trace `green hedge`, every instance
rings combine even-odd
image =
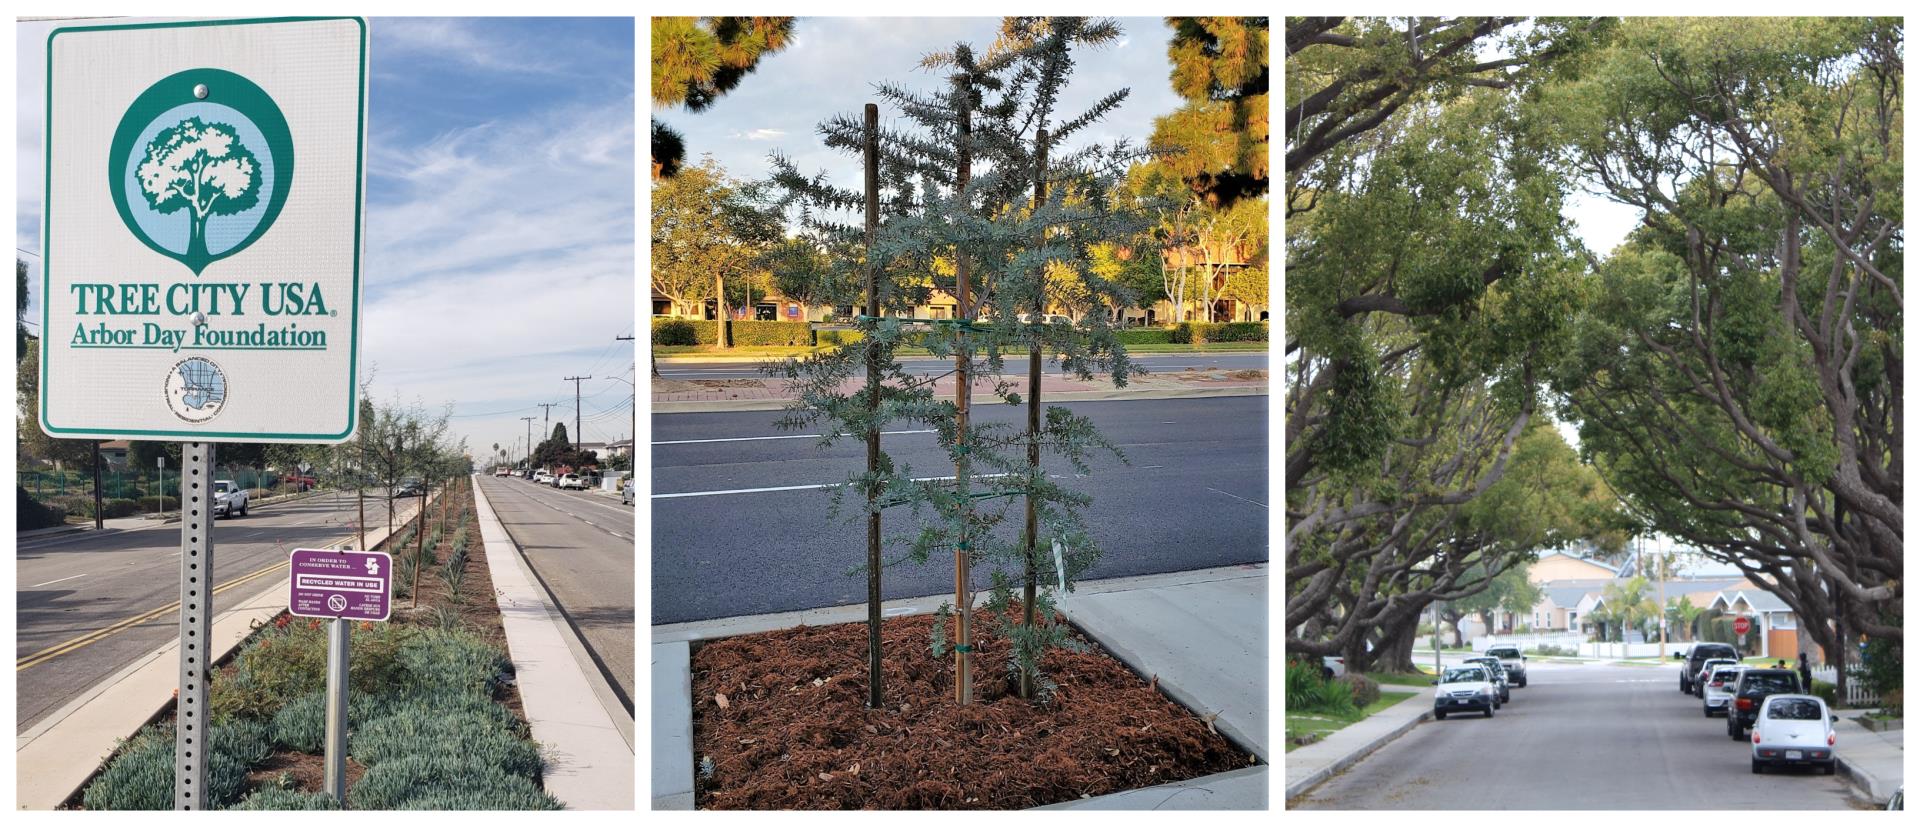
[[[652,320],[652,344],[662,346],[712,345],[716,343],[715,334],[715,323],[711,321],[688,319],[657,318]]]
[[[1171,342],[1181,344],[1219,342],[1268,341],[1269,324],[1256,322],[1210,323],[1187,322],[1176,325],[1171,332]]]
[[[25,531],[60,526],[64,524],[67,513],[65,508],[55,505],[44,504],[34,499],[25,488],[17,488],[17,531]]]
[[[821,330],[816,333],[817,343],[822,346],[836,346],[850,344],[860,341],[864,335],[860,330],[846,329],[844,330]]]
[[[733,346],[810,346],[812,342],[811,324],[806,322],[743,320],[731,322],[732,342]],[[678,319],[654,319],[652,323],[652,340],[655,345],[672,346],[717,345],[716,322],[708,320]]]
[[[1173,331],[1162,328],[1139,328],[1119,330],[1116,334],[1120,342],[1125,345],[1158,344],[1169,344],[1173,342]]]

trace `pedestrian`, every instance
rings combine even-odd
[[[1813,685],[1810,663],[1807,655],[1804,651],[1799,654],[1799,661],[1798,670],[1800,674],[1802,685],[1802,691],[1812,693]]]

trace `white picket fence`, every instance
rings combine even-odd
[[[1880,701],[1879,695],[1864,687],[1864,669],[1857,665],[1849,665],[1847,691],[1844,702],[1847,707],[1859,707],[1877,705]],[[1830,684],[1837,684],[1837,670],[1831,665],[1812,668],[1812,674],[1816,681],[1823,681]]]

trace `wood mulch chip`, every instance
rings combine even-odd
[[[953,657],[931,657],[929,614],[883,621],[884,709],[867,709],[865,623],[795,628],[707,642],[692,654],[696,804],[710,809],[1020,809],[1190,779],[1258,763],[1199,718],[1104,652],[1051,651],[1042,666],[1060,688],[1048,704],[1020,700],[1006,662],[1007,642],[991,633],[991,616],[984,609],[975,614],[973,671],[977,702],[961,707],[953,698]]]

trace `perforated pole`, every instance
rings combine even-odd
[[[174,804],[177,809],[198,810],[205,807],[208,680],[206,645],[211,630],[213,553],[211,496],[215,451],[213,443],[191,442],[183,444],[181,484],[181,570],[179,616],[179,675],[176,721]]]

